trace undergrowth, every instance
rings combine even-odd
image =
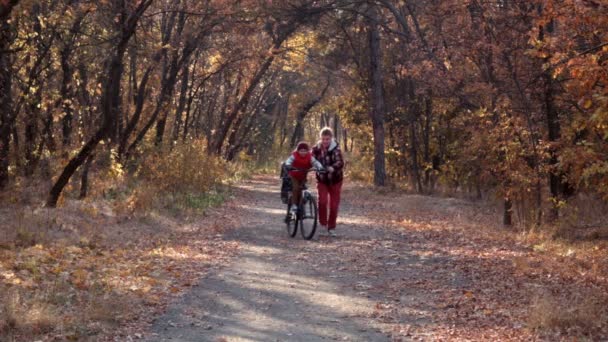
[[[79,201],[79,177],[75,177],[66,189],[57,209],[43,208],[42,203],[49,185],[46,180],[15,182],[9,191],[0,194],[2,221],[0,225],[0,341],[38,340],[52,335],[61,340],[96,340],[100,335],[137,318],[137,312],[161,302],[161,294],[175,294],[197,274],[178,270],[193,268],[220,261],[231,249],[210,238],[229,224],[229,219],[219,220],[221,226],[205,223],[200,218],[232,197],[231,185],[256,173],[255,163],[244,161],[229,163],[214,155],[207,154],[204,141],[191,141],[166,150],[146,153],[140,164],[132,168],[123,165],[112,150],[100,152],[90,170],[88,196]]]

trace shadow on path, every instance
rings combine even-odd
[[[364,293],[356,291],[358,275],[340,267],[341,260],[329,260],[324,253],[327,248],[331,248],[333,241],[326,237],[316,237],[314,241],[305,241],[298,237],[294,239],[288,238],[282,221],[285,210],[277,196],[278,181],[269,177],[260,177],[243,184],[237,191],[239,205],[233,214],[242,216],[243,226],[229,233],[225,238],[238,241],[241,245],[239,254],[230,265],[202,279],[198,285],[172,305],[165,314],[157,319],[146,340],[151,341],[318,341],[331,340],[354,341],[387,341],[388,337],[369,325],[369,317],[376,303]],[[344,230],[349,232],[339,239],[365,239],[365,228],[352,226]]]

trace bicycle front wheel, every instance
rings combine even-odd
[[[285,222],[288,235],[293,238],[297,233],[297,227],[298,221],[297,217],[293,216],[290,210],[290,206],[288,203],[287,208],[287,212]],[[290,203],[290,200],[287,202]]]
[[[315,198],[312,194],[308,194],[303,196],[301,206],[301,213],[299,223],[301,233],[303,238],[307,240],[311,240],[314,236],[317,226],[317,206]]]

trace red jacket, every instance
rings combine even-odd
[[[313,167],[312,158],[312,153],[308,152],[303,158],[297,151],[292,152],[293,161],[291,164],[292,169],[293,168],[307,170]],[[288,172],[292,177],[301,181],[305,180],[307,175],[308,174],[304,171],[292,170]]]

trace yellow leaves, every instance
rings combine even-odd
[[[581,98],[578,103],[581,108],[585,109],[589,109],[593,106],[593,102],[591,98],[587,97],[583,97],[585,98]]]
[[[102,83],[98,83],[96,87],[95,88],[95,93],[97,96],[101,96],[102,94],[102,87],[103,89]]]
[[[111,153],[110,156],[111,160],[111,164],[108,172],[111,179],[115,180],[119,180],[122,179],[125,174],[125,171],[123,165],[119,162],[118,153],[115,149],[111,149]]]
[[[322,50],[324,45],[319,39],[317,33],[310,31],[303,31],[292,36],[289,40],[284,43],[285,49],[272,49],[270,53],[277,55],[286,51],[284,58],[286,62],[283,68],[286,71],[295,71],[304,72],[308,62],[307,57],[310,49],[315,47]]]
[[[452,67],[451,62],[447,59],[445,59],[443,63],[444,63],[444,65],[448,71],[452,69]]]
[[[209,73],[213,72],[216,70],[218,70],[225,61],[222,55],[219,51],[217,51],[209,56],[207,59],[208,66],[207,71]]]
[[[40,25],[40,26],[43,30],[47,28],[46,21],[44,17],[39,15],[40,16],[37,16],[38,21]]]

